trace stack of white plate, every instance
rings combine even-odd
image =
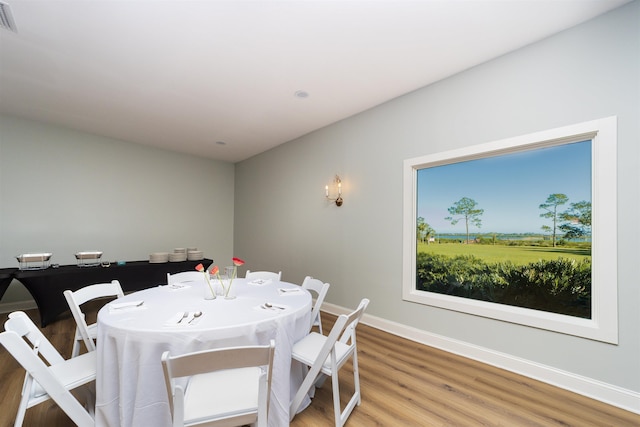
[[[187,252],[187,259],[191,261],[200,260],[204,259],[203,251],[199,250],[196,249],[198,248],[190,248]]]
[[[149,258],[149,262],[152,263],[165,263],[169,261],[169,254],[166,252],[158,252],[150,254]]]
[[[172,262],[179,262],[186,261],[187,259],[187,252],[185,248],[175,248],[173,253],[169,253],[169,261]]]

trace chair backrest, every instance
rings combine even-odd
[[[294,417],[307,393],[317,382],[320,377],[321,373],[330,376],[337,375],[337,370],[346,363],[349,358],[353,356],[353,366],[355,393],[347,407],[352,407],[347,411],[342,422],[337,421],[343,418],[340,409],[340,397],[337,377],[332,379],[332,385],[334,397],[334,409],[336,413],[336,426],[343,424],[356,401],[359,401],[359,386],[357,362],[357,351],[355,329],[370,301],[365,298],[360,303],[356,310],[347,315],[343,314],[338,317],[327,337],[312,332],[294,345],[292,358],[302,362],[310,368],[290,404],[290,420]]]
[[[100,298],[114,297],[119,298],[123,297],[124,293],[118,280],[110,281],[112,282],[89,285],[75,291],[65,290],[63,293],[77,326],[77,331],[82,338],[88,351],[93,351],[96,349],[94,341],[89,332],[89,326],[86,321],[85,316],[80,306],[86,302]]]
[[[316,298],[312,311],[310,330],[314,325],[318,325],[321,334],[322,333],[322,329],[320,317],[320,310],[323,302],[330,287],[330,284],[314,278],[310,276],[306,276],[301,286],[303,288],[316,294],[315,298]]]
[[[350,314],[346,321],[346,326],[342,334],[339,339],[339,341],[346,344],[351,340],[352,344],[355,339],[355,330],[361,319],[370,301],[366,298],[361,300],[361,301],[358,307],[355,311]]]
[[[363,298],[356,310],[347,315],[343,314],[338,317],[334,325],[328,335],[324,345],[316,360],[316,364],[322,365],[326,361],[335,345],[338,341],[351,347],[355,347],[356,343],[355,330],[363,314],[369,303],[369,299]]]
[[[177,422],[176,417],[180,417],[180,422],[184,413],[183,403],[184,395],[184,390],[176,381],[176,379],[225,370],[259,367],[263,369],[263,373],[260,377],[259,394],[259,407],[265,414],[265,419],[268,412],[275,347],[275,341],[271,340],[269,345],[261,346],[247,346],[205,350],[181,355],[171,356],[168,351],[164,352],[161,359],[163,367],[166,387],[169,399],[172,416],[175,426]],[[221,390],[211,390],[211,393],[225,393]]]
[[[65,361],[62,356],[44,335],[40,330],[24,312],[17,311],[9,314],[8,318],[4,325],[5,331],[10,331],[15,333],[19,336],[20,340],[24,346],[17,347],[19,351],[27,349],[30,354],[40,354],[49,365],[53,365]],[[29,346],[22,338],[26,339],[30,343],[32,348],[30,350]],[[18,359],[15,354],[14,358]]]
[[[175,283],[190,282],[197,281],[201,281],[205,280],[203,272],[195,271],[183,271],[185,272],[180,272],[172,274],[167,273],[167,285],[171,285]]]
[[[263,271],[253,271],[247,270],[245,277],[246,279],[253,280],[259,279],[266,280],[281,281],[282,271],[277,272]]]
[[[15,425],[20,426],[23,422],[26,409],[37,404],[52,398],[58,405],[72,420],[78,426],[87,427],[95,425],[93,418],[69,391],[96,379],[96,362],[95,353],[85,355],[67,362],[24,312],[12,312],[4,325],[5,332],[0,333],[0,342],[6,349],[25,370],[26,374],[22,390],[22,396],[17,415]]]

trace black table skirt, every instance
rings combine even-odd
[[[4,269],[0,269],[0,301],[8,288],[13,279],[14,275],[18,270],[17,268],[8,268]]]
[[[42,328],[55,320],[58,316],[69,309],[63,294],[65,290],[69,289],[74,291],[91,284],[103,283],[118,279],[125,293],[145,289],[166,283],[166,275],[184,271],[192,271],[198,263],[202,263],[206,268],[214,262],[210,258],[196,261],[153,263],[146,261],[127,261],[125,265],[119,265],[113,264],[109,267],[96,266],[92,267],[79,267],[75,265],[67,265],[56,268],[51,267],[41,270],[18,270],[12,276],[24,285],[34,298],[40,312]]]

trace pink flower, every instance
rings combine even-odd
[[[234,267],[232,274],[232,276],[228,278],[228,284],[226,288],[218,273],[218,279],[219,279],[225,293],[225,297],[229,297],[229,292],[234,279],[237,277],[237,268],[238,266],[242,266],[245,262],[245,261],[239,258],[233,256],[232,260]],[[217,267],[213,267],[215,268],[217,272]]]
[[[204,273],[205,279],[213,296],[215,297],[215,293],[214,290],[211,285],[209,279],[209,275],[203,265],[203,264],[200,263],[194,268],[198,271]],[[212,274],[215,274],[213,270],[215,269],[217,272],[218,267],[214,266],[212,270]]]

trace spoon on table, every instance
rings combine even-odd
[[[188,323],[191,324],[193,321],[201,316],[202,316],[203,313],[200,311],[196,311],[198,312],[194,312],[193,317]]]
[[[183,315],[182,318],[176,323],[179,324],[188,317],[189,313],[190,312],[183,312]]]
[[[265,307],[271,309],[277,309],[284,310],[284,307],[276,306],[273,305],[267,302],[267,303],[264,304]]]

